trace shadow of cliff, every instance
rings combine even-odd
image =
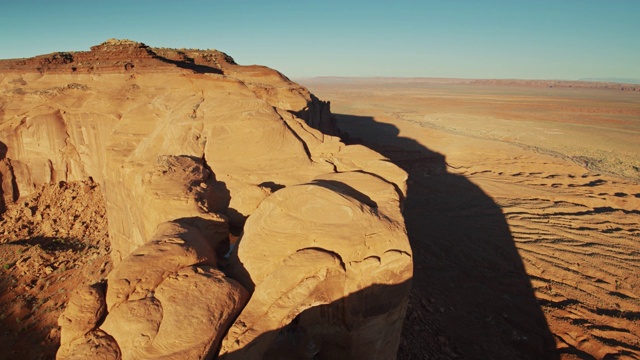
[[[196,73],[201,74],[213,73],[214,74],[224,74],[220,69],[210,66],[196,63],[194,59],[182,54],[182,60],[175,60],[155,54],[154,53],[154,57],[163,62],[175,65],[176,67],[193,71]]]
[[[47,252],[66,251],[79,252],[85,249],[87,245],[78,239],[71,237],[58,237],[36,236],[25,239],[12,241],[8,244],[27,246],[27,247],[36,246]]]
[[[462,176],[448,173],[445,156],[430,150],[411,139],[398,136],[400,131],[393,125],[377,122],[373,117],[336,114],[338,127],[342,130],[347,143],[360,143],[384,155],[408,173],[408,192],[403,212],[414,256],[414,275],[409,307],[404,324],[398,359],[442,358],[487,359],[558,359],[554,338],[538,303],[506,221],[499,206],[477,186]]]

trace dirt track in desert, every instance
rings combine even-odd
[[[594,358],[640,358],[640,140],[640,93],[626,91],[484,84],[465,85],[411,80],[386,81],[319,78],[300,81],[321,99],[330,100],[340,128],[350,134],[351,142],[360,142],[382,153],[409,173],[408,194],[404,212],[415,261],[412,298],[405,322],[399,358],[533,358],[589,359]]]

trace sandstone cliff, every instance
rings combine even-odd
[[[40,184],[91,179],[99,183],[105,195],[114,269],[102,283],[78,289],[60,320],[63,340],[57,358],[100,356],[113,359],[182,358],[259,358],[294,352],[310,358],[393,358],[397,349],[412,275],[412,257],[400,209],[406,190],[406,174],[382,156],[360,145],[345,146],[339,139],[328,105],[275,70],[260,66],[239,66],[226,54],[213,50],[182,50],[154,48],[129,40],[110,40],[86,52],[58,53],[24,59],[0,61],[0,143],[1,207],[33,192]]]

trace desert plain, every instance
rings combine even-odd
[[[348,143],[361,143],[377,151],[408,172],[408,190],[403,212],[414,255],[413,286],[398,358],[439,358],[498,359],[535,358],[586,359],[640,358],[640,93],[634,85],[627,88],[598,84],[533,81],[501,81],[426,79],[301,78],[300,82],[318,97],[330,101],[339,128],[347,134]]]

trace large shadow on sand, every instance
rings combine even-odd
[[[443,155],[428,149],[411,139],[398,136],[399,132],[395,126],[375,121],[372,117],[336,114],[338,127],[345,133],[346,143],[361,143],[384,155],[408,173],[408,192],[404,207],[404,213],[408,234],[414,254],[414,275],[409,308],[406,316],[398,359],[449,358],[482,359],[558,359],[554,340],[534,293],[506,221],[499,206],[478,187],[464,177],[448,172],[446,160]]]

